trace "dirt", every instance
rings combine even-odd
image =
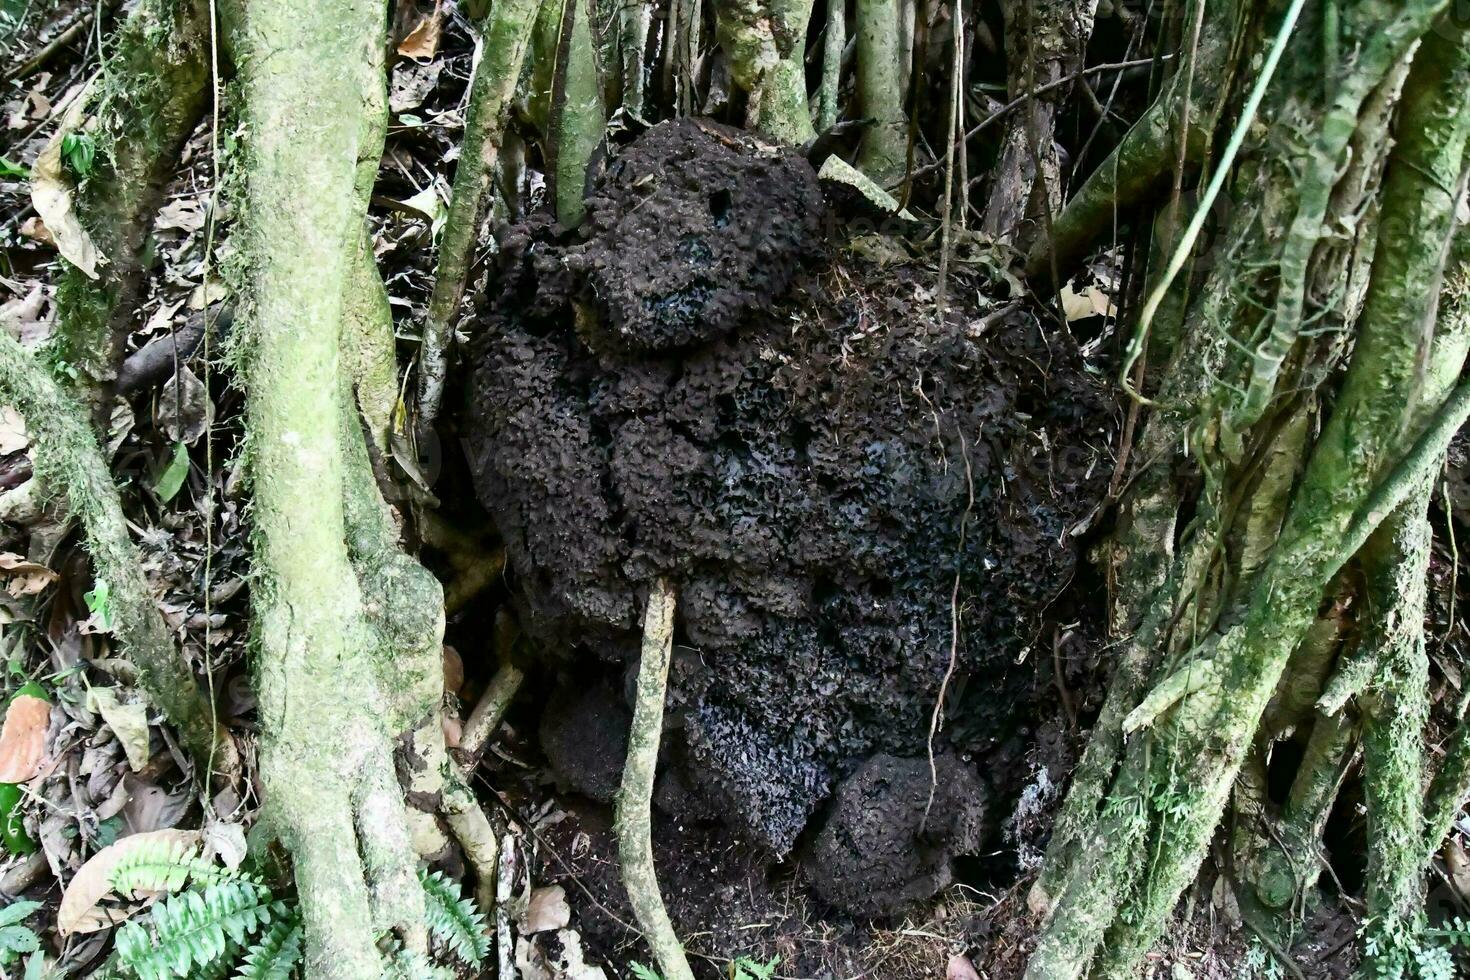
[[[480,329],[463,432],[477,493],[505,540],[522,627],[547,650],[559,653],[564,686],[576,693],[604,679],[627,705],[628,671],[636,660],[639,608],[654,576],[669,576],[679,588],[679,640],[672,675],[661,804],[681,820],[719,817],[778,859],[815,836],[819,809],[826,828],[863,826],[860,794],[835,790],[879,754],[907,772],[926,761],[937,698],[945,687],[956,724],[939,727],[934,747],[972,800],[1018,793],[1030,707],[1052,690],[1038,681],[1046,610],[1073,576],[1079,552],[1072,536],[1103,494],[1114,411],[1067,334],[1006,297],[1003,277],[980,263],[957,262],[948,284],[948,311],[936,316],[932,264],[836,239],[824,247],[813,237],[824,221],[806,162],[715,126],[684,121],[656,126],[611,162],[597,188],[586,236],[557,235],[544,217],[501,234],[497,294]],[[947,860],[981,845],[978,803],[927,823],[923,868],[852,860],[824,886],[829,902],[887,915],[943,882]],[[565,712],[565,729],[543,721],[543,743],[551,757],[587,732],[588,717]],[[559,772],[574,787],[604,762],[560,753]],[[887,846],[913,833],[912,806],[895,804]]]

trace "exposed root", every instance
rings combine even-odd
[[[491,189],[509,107],[529,42],[538,4],[535,0],[508,0],[493,6],[484,24],[484,51],[472,84],[467,118],[448,213],[442,234],[434,284],[423,332],[417,393],[419,432],[429,431],[437,417],[442,399],[452,337],[469,274],[479,228]]]
[[[198,0],[176,3],[165,0],[142,0],[128,16],[107,59],[107,71],[89,91],[88,107],[96,116],[88,126],[99,146],[95,171],[77,190],[77,210],[103,260],[95,280],[69,265],[57,287],[58,331],[50,343],[49,357],[75,367],[77,387],[94,412],[106,415],[107,398],[122,362],[139,286],[143,245],[184,144],[203,116],[210,90],[207,51],[208,3]]]
[[[694,980],[686,955],[669,918],[658,887],[651,843],[651,802],[663,723],[664,705],[673,638],[675,599],[671,584],[660,577],[651,587],[644,619],[644,630],[633,719],[629,734],[627,759],[616,808],[618,847],[625,885],[634,911],[665,980]]]
[[[212,759],[216,772],[235,774],[240,764],[231,736],[215,727],[211,706],[196,682],[191,667],[175,643],[154,599],[136,546],[132,543],[115,482],[88,420],[82,417],[77,401],[63,392],[42,365],[24,350],[9,329],[0,329],[0,399],[20,412],[36,442],[37,481],[64,493],[67,506],[81,521],[97,579],[106,582],[110,590],[115,633],[127,658],[137,667],[141,687],[165,713],[203,773]]]

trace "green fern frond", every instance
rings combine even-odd
[[[234,980],[289,980],[302,955],[302,927],[298,916],[292,912],[274,922],[271,926],[248,951],[242,964],[234,976]]]
[[[398,947],[391,953],[388,974],[389,980],[455,980],[456,976],[453,970],[433,964],[426,956]]]
[[[427,923],[432,936],[470,966],[480,967],[490,950],[490,941],[484,918],[471,901],[461,897],[459,886],[439,872],[430,873],[420,870],[420,877],[424,890]]]
[[[200,882],[235,880],[252,880],[250,876],[235,872],[194,856],[192,847],[175,840],[162,840],[138,846],[120,859],[110,875],[110,885],[123,897],[134,897],[138,892],[171,893],[180,892],[191,879]]]
[[[244,947],[251,935],[287,912],[283,903],[272,901],[269,890],[252,881],[236,880],[212,883],[200,890],[190,891],[168,898],[151,909],[148,928],[132,921],[119,930],[116,949],[120,962],[142,980],[160,980],[172,977],[192,977],[216,967],[233,946]]]

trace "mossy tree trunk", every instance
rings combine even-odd
[[[1425,849],[1422,740],[1426,707],[1422,617],[1427,536],[1425,487],[1466,407],[1464,391],[1449,392],[1466,354],[1459,327],[1436,323],[1436,305],[1465,162],[1470,47],[1461,24],[1435,20],[1439,4],[1337,4],[1342,32],[1364,40],[1355,60],[1323,65],[1323,17],[1298,5],[1232,44],[1223,105],[1240,105],[1227,80],[1251,87],[1277,30],[1287,45],[1280,77],[1271,82],[1257,118],[1228,124],[1250,126],[1230,184],[1235,213],[1203,263],[1186,270],[1192,299],[1180,333],[1144,384],[1154,400],[1134,458],[1142,459],[1115,539],[1120,627],[1130,634],[1031,900],[1046,922],[1027,977],[1130,977],[1192,883],[1230,807],[1233,847],[1256,913],[1284,913],[1316,876],[1284,876],[1274,854],[1283,842],[1315,865],[1322,830],[1363,717],[1373,882],[1369,902],[1383,935],[1413,935]],[[1278,812],[1260,791],[1270,742],[1300,726],[1313,732],[1287,808]],[[1176,83],[1119,151],[1139,153],[1146,132],[1168,162],[1188,158],[1191,126],[1179,127]],[[1057,221],[1074,235],[1097,203],[1094,177]],[[1350,632],[1335,622],[1346,606],[1367,619]],[[1371,650],[1346,645],[1347,634],[1374,630]],[[1180,478],[1197,480],[1198,494],[1182,497]],[[1344,693],[1343,671],[1365,682]],[[1158,541],[1179,541],[1160,558]],[[1350,347],[1324,338],[1351,335]]]
[[[240,298],[234,350],[247,393],[248,452],[254,488],[256,671],[262,734],[260,761],[268,818],[291,853],[306,923],[310,976],[352,978],[387,974],[378,939],[393,934],[405,955],[425,952],[426,936],[411,821],[395,771],[393,754],[398,735],[438,715],[443,594],[431,576],[398,549],[396,529],[374,482],[354,391],[361,400],[364,378],[351,373],[364,362],[344,354],[383,341],[382,308],[359,295],[382,288],[361,255],[367,193],[382,141],[382,50],[386,42],[385,8],[368,1],[305,10],[289,3],[252,0],[231,10],[231,51],[241,77],[242,116],[252,135],[244,170],[233,278]]]

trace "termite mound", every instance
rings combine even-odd
[[[975,794],[938,793],[927,821],[922,883],[895,881],[891,862],[844,859],[845,879],[819,889],[836,904],[883,915],[947,882],[949,854],[980,845],[982,783],[1016,780],[1017,733],[1037,693],[1035,644],[1046,609],[1071,578],[1078,555],[1073,533],[1101,499],[1113,411],[1066,331],[1044,325],[1020,303],[1002,304],[1003,280],[982,262],[956,261],[943,316],[936,313],[934,266],[882,238],[822,233],[838,227],[805,160],[730,129],[688,120],[657,125],[611,160],[589,199],[590,219],[580,234],[558,234],[544,216],[501,233],[496,298],[479,330],[464,431],[477,493],[504,536],[523,627],[548,650],[562,652],[564,683],[580,691],[610,680],[607,714],[621,711],[637,649],[639,605],[656,575],[677,583],[679,638],[671,684],[661,804],[684,818],[721,818],[778,857],[846,820],[861,793],[832,793],[879,753],[908,773],[919,759],[925,776],[936,698],[946,685],[950,721],[933,739],[946,768],[963,767]],[[616,783],[605,752],[582,753],[554,725],[590,725],[577,711],[541,726],[563,779],[597,797]],[[863,887],[883,867],[881,888]]]

